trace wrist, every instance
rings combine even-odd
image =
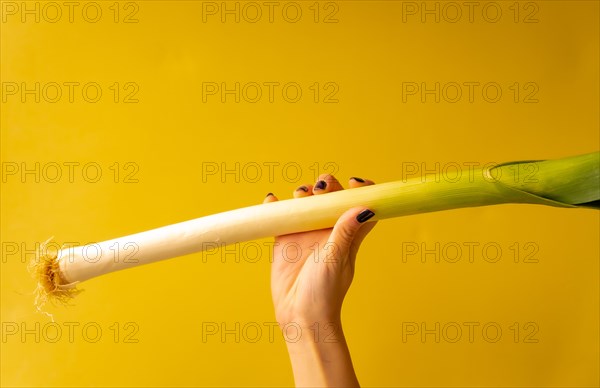
[[[332,324],[339,326],[341,326],[341,310],[329,311],[331,309],[311,309],[314,311],[288,311],[291,309],[285,309],[282,311],[276,311],[276,319],[280,327],[295,325],[305,328],[309,328],[317,323],[321,325]]]
[[[279,326],[285,341],[288,348],[293,347],[297,349],[311,349],[317,346],[329,345],[339,343],[345,344],[345,338],[340,319],[322,319],[313,321],[304,319],[302,320],[296,320],[288,321],[284,323],[280,322]]]
[[[355,374],[347,345],[340,322],[317,321],[309,325],[302,325],[291,322],[287,324],[288,331],[286,343],[294,374],[294,378],[297,386],[358,386],[358,381]],[[301,330],[302,335],[293,337],[289,328],[293,326],[297,331]],[[284,330],[284,338],[287,336]]]

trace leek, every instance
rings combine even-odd
[[[457,174],[457,179],[436,181],[436,176],[426,176],[297,199],[280,201],[248,207],[212,215],[94,244],[62,249],[52,253],[46,252],[37,258],[34,267],[38,283],[36,302],[38,309],[48,300],[67,300],[78,292],[76,285],[88,279],[112,272],[200,251],[215,244],[225,245],[273,236],[332,227],[340,215],[352,207],[366,207],[375,212],[374,220],[459,208],[515,203],[546,205],[555,207],[600,209],[600,152],[554,160],[511,162]],[[132,248],[136,253],[131,258]]]

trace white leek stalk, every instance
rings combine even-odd
[[[585,207],[600,209],[600,152],[589,154],[556,160],[505,163],[494,167],[464,171],[456,181],[442,180],[435,176],[418,177],[410,180],[380,184],[297,199],[280,201],[248,207],[212,215],[90,245],[66,248],[52,254],[47,252],[38,258],[35,269],[38,280],[38,307],[49,298],[68,300],[76,291],[75,284],[111,272],[201,251],[208,247],[231,244],[278,235],[332,227],[340,215],[350,208],[358,206],[367,207],[375,212],[374,220],[450,209],[510,203],[537,204],[568,208]],[[521,174],[527,170],[531,174]]]

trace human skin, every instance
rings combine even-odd
[[[364,239],[377,222],[366,222],[375,214],[364,206],[347,210],[338,220],[333,228],[276,236],[271,271],[271,286],[276,318],[281,328],[293,328],[286,343],[292,366],[296,386],[359,386],[341,324],[341,310],[344,298],[353,280],[357,252]],[[303,185],[294,191],[294,199],[314,195],[322,195],[344,189],[333,175],[321,175],[314,185]],[[375,184],[369,180],[352,177],[349,181],[350,189]],[[277,197],[270,192],[263,202],[278,201]]]

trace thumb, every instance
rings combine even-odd
[[[335,247],[335,251],[343,257],[348,253],[352,244],[363,224],[375,215],[371,210],[364,208],[352,208],[341,215],[334,227],[327,242]]]

